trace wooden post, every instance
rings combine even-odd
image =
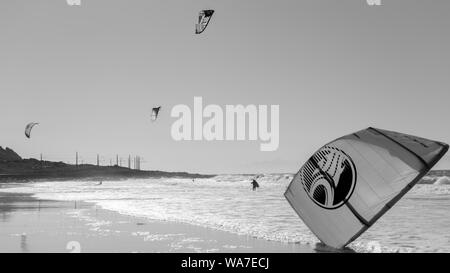
[[[99,166],[99,155],[97,153],[97,166]]]
[[[78,152],[76,152],[76,166],[78,166]]]

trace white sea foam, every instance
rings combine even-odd
[[[441,177],[440,177],[436,180],[437,181],[433,183],[436,185],[450,185],[450,178],[445,176]]]
[[[314,246],[318,241],[296,214],[282,195],[292,178],[292,174],[266,174],[257,179],[261,187],[256,191],[252,191],[250,181],[253,175],[223,175],[208,179],[156,179],[132,180],[105,182],[100,186],[95,182],[78,181],[50,182],[23,184],[17,187],[0,189],[2,191],[30,193],[41,199],[64,200],[72,200],[92,202],[103,208],[124,214],[165,221],[177,221],[275,241],[302,243]],[[417,185],[400,202],[350,247],[360,252],[395,251],[407,252],[416,251],[450,251],[448,230],[450,229],[450,187],[443,185]]]

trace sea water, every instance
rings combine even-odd
[[[143,217],[153,220],[182,222],[264,239],[289,243],[297,243],[315,246],[319,241],[303,223],[285,199],[283,194],[292,178],[292,174],[268,174],[258,180],[260,188],[253,192],[249,181],[254,176],[242,175],[221,175],[208,179],[187,179],[173,178],[124,180],[118,181],[104,181],[101,186],[95,181],[38,182],[18,185],[14,187],[2,188],[0,191],[30,193],[40,199],[80,201],[91,202],[102,208],[118,212],[122,214]],[[359,252],[450,252],[450,185],[435,183],[437,184],[418,184],[378,221],[349,247]],[[424,181],[436,178],[426,177]]]

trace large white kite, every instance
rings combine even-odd
[[[414,186],[442,157],[449,148],[448,144],[395,132],[373,128],[369,128],[341,137],[323,146],[306,162],[295,176],[284,194],[286,198],[302,220],[325,245],[335,248],[342,248],[357,238],[370,227]]]

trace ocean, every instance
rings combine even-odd
[[[34,182],[9,185],[0,189],[4,192],[30,193],[40,199],[91,202],[102,208],[126,215],[143,217],[154,220],[181,222],[268,240],[309,245],[313,248],[319,241],[303,223],[282,195],[292,179],[292,174],[268,174],[258,179],[260,187],[257,191],[252,191],[250,181],[253,176],[247,175],[221,175],[208,179],[182,179],[172,178],[105,181],[100,185],[95,181]],[[450,179],[446,177],[425,177],[423,181],[428,184],[418,184],[389,211],[349,247],[358,252],[450,252],[450,187],[447,183]]]

